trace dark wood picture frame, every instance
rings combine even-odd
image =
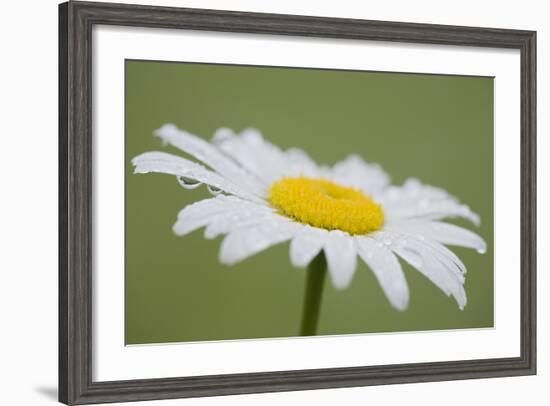
[[[536,52],[536,32],[527,31],[298,16],[82,2],[68,2],[59,5],[59,401],[68,404],[80,404],[299,390],[524,375],[536,374]],[[518,358],[510,358],[322,369],[139,380],[98,382],[92,380],[92,186],[92,27],[97,24],[124,26],[184,29],[382,41],[519,49],[521,56],[521,331],[521,352]]]

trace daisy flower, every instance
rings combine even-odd
[[[399,310],[405,310],[409,302],[409,291],[399,257],[425,276],[463,309],[467,301],[464,285],[466,270],[464,263],[444,245],[468,247],[484,253],[487,246],[482,238],[467,229],[440,221],[446,218],[462,217],[479,226],[479,216],[442,189],[424,184],[415,179],[409,179],[400,186],[391,185],[389,176],[378,165],[367,163],[357,155],[352,155],[331,167],[317,164],[304,150],[293,148],[284,150],[265,140],[258,130],[247,129],[238,134],[227,128],[218,129],[210,143],[171,124],[166,124],[154,133],[165,143],[177,147],[197,161],[163,152],[146,152],[134,158],[135,173],[157,172],[175,176],[184,189],[194,189],[204,184],[214,196],[186,206],[179,213],[172,229],[176,235],[183,236],[205,226],[204,236],[209,240],[224,235],[219,256],[220,263],[232,265],[279,243],[290,241],[290,261],[295,267],[326,268],[335,288],[344,289],[351,283],[359,258],[371,269],[392,306]]]

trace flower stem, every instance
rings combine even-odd
[[[306,288],[303,306],[303,311],[300,335],[303,336],[310,336],[316,334],[319,315],[324,282],[327,268],[326,259],[324,253],[321,251],[308,266],[306,280]]]

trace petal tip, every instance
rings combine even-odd
[[[237,262],[229,255],[222,248],[220,251],[218,258],[220,263],[227,266],[230,266]]]
[[[174,133],[178,131],[178,127],[172,123],[168,123],[163,125],[157,129],[153,131],[153,135],[160,138],[162,142],[163,145],[167,145],[174,134]]]
[[[351,280],[347,281],[343,281],[336,279],[336,281],[333,277],[332,282],[332,283],[335,289],[339,291],[342,291],[348,288],[351,283]]]
[[[403,312],[408,309],[410,299],[409,294],[408,288],[404,289],[401,289],[395,292],[391,297],[386,294],[388,300],[392,307],[401,312]]]
[[[227,127],[222,127],[217,129],[212,137],[211,142],[216,145],[222,144],[226,141],[231,139],[235,136],[235,132],[231,129]]]
[[[401,312],[403,312],[407,310],[408,308],[408,300],[407,302],[396,304],[392,304],[395,309]]]

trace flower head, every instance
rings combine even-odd
[[[463,217],[478,225],[479,217],[445,190],[423,184],[415,179],[409,179],[401,186],[392,186],[388,176],[378,165],[365,163],[359,156],[353,155],[331,167],[318,165],[304,151],[295,148],[283,150],[265,140],[256,129],[248,129],[238,134],[227,128],[219,129],[210,143],[167,123],[155,132],[165,143],[175,146],[202,163],[198,163],[182,157],[162,152],[147,152],[132,159],[136,173],[160,172],[176,176],[181,187],[191,189],[205,184],[214,196],[194,203],[182,209],[173,228],[176,235],[184,235],[203,227],[205,238],[211,239],[225,234],[220,251],[220,261],[225,264],[234,264],[279,243],[290,241],[290,260],[295,267],[306,267],[319,253],[324,252],[333,285],[341,290],[351,283],[359,257],[370,267],[392,305],[399,310],[407,309],[409,300],[409,290],[398,257],[422,273],[448,296],[453,296],[461,309],[467,304],[464,286],[466,268],[462,261],[443,244],[472,248],[485,253],[486,245],[482,238],[467,229],[440,221],[446,218]]]

